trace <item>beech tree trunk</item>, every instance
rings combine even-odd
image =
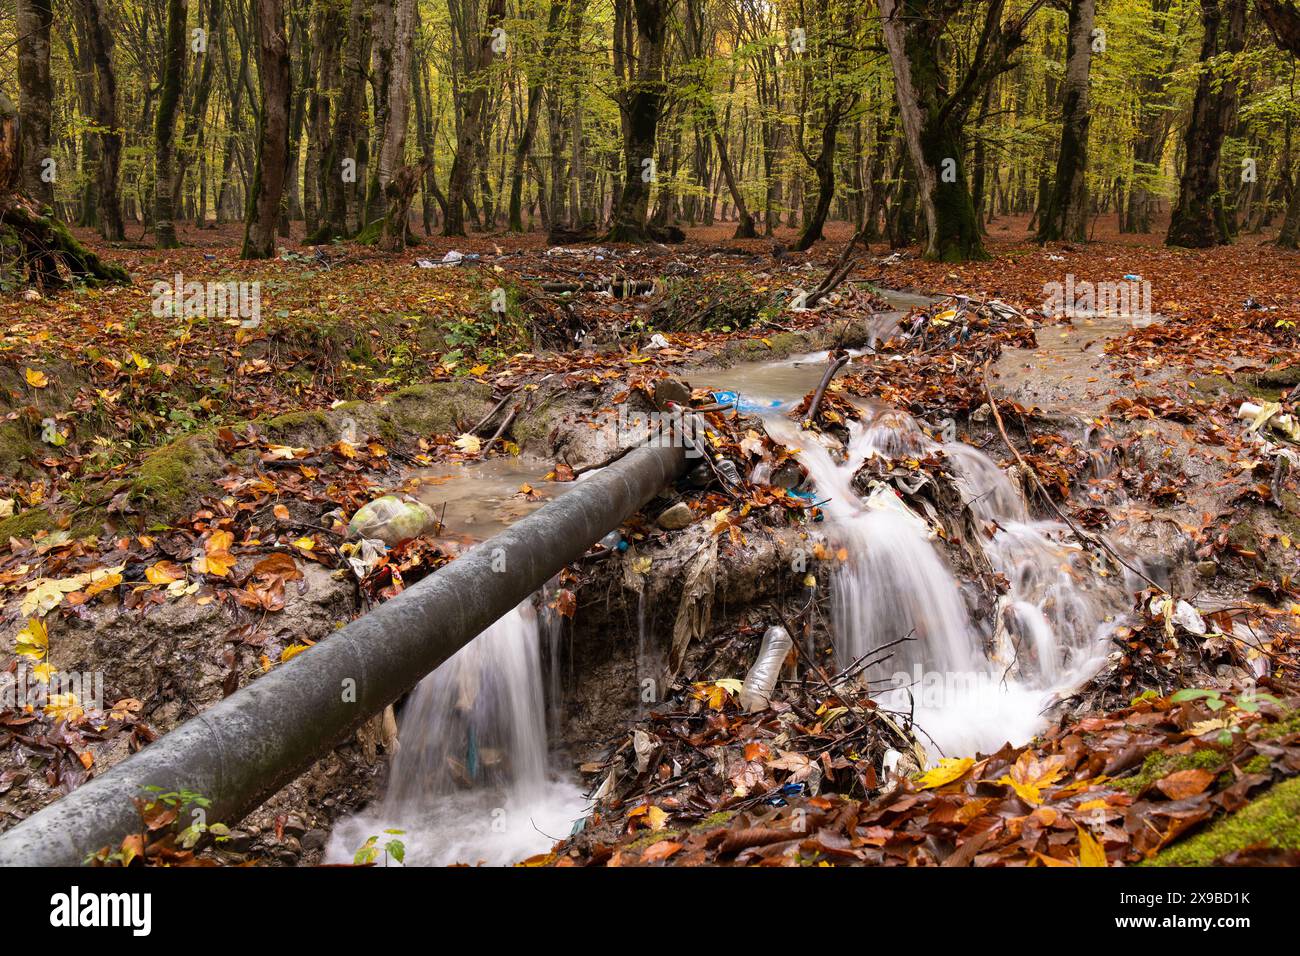
[[[257,58],[261,99],[258,121],[257,152],[253,179],[248,198],[245,233],[241,259],[264,259],[274,256],[276,232],[288,169],[290,100],[291,94],[289,48],[285,28],[283,0],[257,0]]]
[[[883,35],[894,75],[900,119],[914,171],[927,231],[926,258],[954,262],[987,258],[963,166],[963,123],[973,99],[996,74],[1012,67],[1009,55],[1025,41],[1017,29],[1004,30],[1000,22],[1003,0],[989,0],[985,25],[972,61],[954,93],[948,91],[944,29],[958,6],[941,0],[879,0]]]
[[[116,79],[112,63],[113,39],[106,8],[106,0],[75,0],[82,30],[83,41],[88,47],[96,78],[94,119],[99,130],[99,164],[97,174],[97,193],[99,204],[99,226],[104,239],[111,241],[121,241],[126,237],[121,207],[119,181],[122,135],[118,124]]]
[[[616,58],[620,47],[626,64],[627,87],[619,101],[623,122],[624,177],[618,200],[612,211],[608,241],[643,244],[651,240],[647,222],[649,201],[653,185],[652,167],[647,161],[653,162],[658,127],[664,94],[663,63],[670,0],[632,0],[632,10],[625,12],[624,30],[620,41],[616,24]],[[629,41],[635,29],[635,46]]]
[[[188,46],[186,32],[187,0],[167,0],[167,22],[161,95],[156,116],[155,143],[154,230],[157,248],[173,248],[179,246],[174,223],[177,190],[174,180],[176,174],[175,135],[176,118],[179,108]]]
[[[52,206],[57,168],[54,164],[51,140],[51,121],[52,89],[50,71],[52,9],[50,0],[18,0],[17,11],[19,109],[20,119],[21,153],[24,158],[20,179],[22,190],[38,204]]]
[[[1088,194],[1086,180],[1088,135],[1090,120],[1089,85],[1096,0],[1071,0],[1069,12],[1068,53],[1062,93],[1063,102],[1062,131],[1058,153],[1055,180],[1039,220],[1038,242],[1063,240],[1084,241],[1087,237]]]
[[[1221,148],[1236,102],[1235,81],[1215,76],[1211,65],[1218,55],[1237,53],[1244,47],[1246,0],[1201,0],[1200,7],[1204,32],[1200,56],[1200,70],[1190,121],[1184,137],[1185,164],[1166,240],[1166,245],[1193,248],[1207,248],[1230,241],[1230,232],[1223,208],[1220,187]]]

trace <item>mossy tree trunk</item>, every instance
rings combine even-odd
[[[1225,220],[1220,187],[1221,148],[1236,106],[1235,80],[1214,76],[1214,64],[1220,55],[1238,53],[1245,45],[1246,0],[1200,0],[1203,31],[1199,75],[1190,119],[1184,138],[1185,163],[1166,241],[1166,245],[1193,248],[1207,248],[1230,241],[1230,231]]]
[[[946,65],[955,55],[945,35],[948,22],[963,5],[949,0],[880,0],[882,31],[894,75],[900,119],[916,179],[927,230],[926,258],[954,262],[987,258],[964,169],[964,125],[967,114],[988,84],[1000,74],[1014,68],[1013,54],[1026,42],[1025,25],[1044,3],[1033,0],[1014,19],[1002,20],[1006,0],[988,0],[976,47],[951,92]]]
[[[73,277],[92,282],[130,283],[129,275],[121,268],[104,262],[75,239],[65,225],[54,218],[48,206],[42,206],[23,194],[19,186],[23,157],[18,135],[18,112],[9,99],[0,92],[0,244],[16,249],[21,280],[49,289],[63,284],[62,268]]]

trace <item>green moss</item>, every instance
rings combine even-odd
[[[1269,768],[1271,762],[1268,756],[1261,754],[1257,754],[1241,768],[1245,772],[1251,774],[1257,774],[1266,772]]]
[[[1280,398],[1280,389],[1263,376],[1245,375],[1239,376],[1234,380],[1229,380],[1225,375],[1212,375],[1198,378],[1193,381],[1193,385],[1197,390],[1211,394],[1219,394],[1239,398],[1244,395],[1260,400],[1274,402]]]
[[[1300,732],[1300,709],[1289,713],[1281,719],[1259,731],[1255,738],[1261,740],[1272,740]]]
[[[458,423],[482,414],[491,397],[490,387],[471,381],[459,380],[410,386],[392,393],[382,407],[382,412],[397,430],[400,437],[408,439],[434,434],[448,434],[458,427]]]
[[[1239,811],[1218,821],[1207,830],[1163,850],[1143,865],[1168,866],[1202,866],[1211,865],[1228,853],[1258,844],[1283,849],[1300,849],[1300,778],[1292,778],[1274,786]]]
[[[21,470],[30,469],[29,461],[40,456],[40,448],[22,425],[17,423],[8,423],[0,427],[0,468],[7,474],[16,474]]]
[[[23,539],[32,537],[39,531],[53,531],[57,529],[55,518],[46,508],[31,508],[0,521],[0,543],[5,543],[11,538]]]
[[[330,419],[325,412],[318,410],[307,410],[287,413],[257,422],[261,432],[269,438],[278,442],[298,445],[305,444],[329,444],[336,440],[332,435]]]
[[[663,840],[682,836],[684,831],[666,828],[658,831],[649,831],[626,845],[627,850],[642,850],[654,844]]]
[[[187,510],[222,472],[222,457],[214,446],[213,431],[204,431],[170,443],[146,455],[128,480],[129,498],[150,525],[169,523]]]
[[[723,825],[735,816],[735,811],[727,810],[714,813],[706,817],[690,829],[698,831],[713,829]]]
[[[1114,782],[1117,787],[1133,794],[1137,794],[1147,787],[1175,772],[1190,769],[1217,770],[1225,761],[1224,755],[1216,749],[1201,749],[1189,754],[1175,754],[1159,751],[1148,754],[1141,768],[1133,776],[1119,779]]]

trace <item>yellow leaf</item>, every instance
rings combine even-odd
[[[487,372],[489,367],[487,364],[479,364],[472,367],[469,371],[470,375],[475,376],[480,376]]]
[[[152,368],[152,362],[135,351],[131,351],[131,359],[138,369],[142,371]]]
[[[88,600],[103,592],[121,584],[123,579],[121,574],[114,573],[105,575],[91,582],[85,589],[85,595]]]
[[[205,551],[209,553],[228,551],[233,544],[233,533],[222,530],[218,530],[213,532],[209,539],[205,543]]]
[[[50,694],[43,711],[56,720],[73,721],[81,717],[84,713],[75,694],[69,693],[65,694]]]
[[[1005,785],[1010,785],[1025,802],[1036,806],[1042,802],[1042,790],[1058,781],[1065,772],[1065,757],[1061,755],[1053,755],[1041,760],[1030,750],[1026,749],[1020,755],[1008,774],[1004,775],[995,782]]]
[[[16,634],[16,653],[20,656],[39,661],[44,658],[48,650],[48,633],[46,625],[40,618],[33,617],[29,619],[23,629]]]
[[[162,560],[145,570],[146,579],[153,585],[167,585],[184,577],[184,570],[172,561]]]
[[[1085,829],[1076,825],[1080,844],[1080,867],[1106,867],[1108,863],[1104,849],[1096,839]]]
[[[286,662],[290,660],[294,657],[308,649],[308,645],[302,644],[294,644],[284,648],[281,654],[281,663]]]
[[[647,813],[650,829],[655,831],[662,830],[666,825],[668,814],[660,808],[652,805],[648,809]]]
[[[44,388],[48,386],[48,379],[44,372],[27,368],[25,370],[25,377],[28,384],[34,388]]]
[[[294,546],[301,550],[309,552],[313,550],[315,545],[314,539],[308,536],[304,536],[294,541]]]
[[[965,775],[974,764],[974,758],[941,758],[938,765],[925,773],[917,780],[919,789],[931,789],[943,786],[958,780]]]
[[[468,454],[478,454],[481,449],[481,440],[475,435],[468,433],[464,433],[457,438],[453,443],[455,447]]]

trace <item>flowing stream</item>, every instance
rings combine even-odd
[[[373,806],[335,827],[327,853],[328,862],[348,862],[371,835],[377,835],[381,846],[393,837],[383,831],[400,828],[407,865],[445,865],[455,863],[505,865],[549,848],[554,841],[569,834],[574,821],[584,815],[587,804],[575,782],[551,773],[547,747],[547,714],[543,680],[538,613],[529,601],[512,610],[420,682],[407,701],[401,720],[398,753],[392,763],[387,794]]]
[[[929,739],[929,758],[989,752],[1007,741],[1021,743],[1042,728],[1044,709],[1100,668],[1106,649],[1106,637],[1124,610],[1125,593],[1117,580],[1096,577],[1083,550],[1066,539],[1064,525],[1030,519],[1018,490],[990,458],[966,443],[934,443],[903,413],[884,409],[853,425],[846,455],[839,460],[811,434],[782,419],[769,422],[769,431],[797,451],[824,503],[828,535],[848,556],[832,575],[833,629],[838,663],[842,667],[899,640],[884,670],[890,674],[879,699],[884,706],[911,714]],[[890,488],[878,485],[865,500],[853,489],[853,477],[870,456],[896,457],[942,451],[966,503],[992,533],[978,542],[993,569],[1009,581],[1008,593],[997,601],[991,620],[977,620],[963,587],[936,546],[934,529]]]
[[[826,534],[849,556],[831,575],[832,623],[839,667],[896,642],[885,670],[891,672],[878,698],[885,707],[910,713],[929,740],[928,757],[965,755],[1028,739],[1042,727],[1044,709],[1100,667],[1108,633],[1124,610],[1124,591],[1117,580],[1097,577],[1080,547],[1068,542],[1060,525],[1031,519],[1018,490],[990,458],[970,445],[932,442],[910,416],[890,409],[869,409],[864,423],[853,423],[848,447],[835,454],[781,414],[814,386],[826,368],[823,353],[709,373],[710,385],[739,391],[764,411],[770,433],[798,451],[824,504]],[[588,811],[578,784],[549,765],[546,726],[558,716],[560,657],[557,630],[526,600],[418,684],[401,713],[398,750],[383,799],[335,827],[325,859],[345,863],[373,835],[381,847],[400,829],[406,865],[507,864],[547,849]],[[854,476],[870,456],[915,456],[942,451],[966,503],[990,531],[979,543],[990,565],[1010,583],[988,620],[978,619],[973,585],[960,583],[935,541],[935,530],[891,489],[878,485],[865,499],[853,489]],[[536,505],[515,495],[520,482],[541,480],[512,459],[437,478],[426,500],[448,502],[447,524],[456,532],[482,537],[503,528]],[[637,639],[642,668],[654,665],[644,625]]]

